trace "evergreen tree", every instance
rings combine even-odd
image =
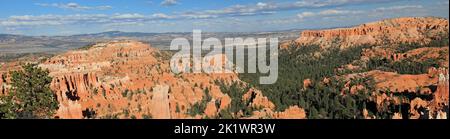
[[[308,119],[318,119],[319,117],[319,113],[315,107],[311,107],[309,114]]]
[[[50,86],[52,79],[49,75],[49,71],[41,68],[34,64],[27,64],[22,66],[22,70],[16,71],[11,72],[11,91],[8,95],[1,98],[1,102],[3,106],[0,107],[1,111],[0,113],[3,113],[1,118],[23,118],[27,119],[44,118],[52,118],[55,112],[58,108],[58,103],[55,94],[51,91]]]

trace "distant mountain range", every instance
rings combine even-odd
[[[61,52],[82,47],[89,44],[106,41],[127,39],[136,40],[149,43],[154,47],[162,49],[168,49],[170,43],[174,38],[178,38],[180,37],[190,39],[192,38],[192,32],[179,32],[157,33],[128,32],[114,31],[108,31],[110,32],[105,32],[89,34],[84,34],[65,36],[30,36],[6,34],[0,34],[0,56],[5,55],[11,55],[31,53],[54,53]],[[287,40],[291,40],[297,37],[301,30],[288,30],[284,31],[262,32],[203,32],[203,38],[215,37],[223,40],[226,38],[242,37],[244,38],[249,37],[262,38],[277,37],[280,41]]]

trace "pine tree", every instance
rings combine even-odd
[[[23,118],[27,119],[44,118],[52,118],[55,112],[58,108],[58,103],[55,94],[51,91],[50,86],[52,79],[49,75],[49,71],[41,68],[34,64],[27,64],[22,66],[22,70],[16,71],[11,72],[11,84],[12,88],[10,93],[0,99],[3,104],[0,108],[1,109],[0,113],[4,113],[1,118]]]
[[[318,119],[319,117],[319,113],[315,107],[311,107],[308,119]]]

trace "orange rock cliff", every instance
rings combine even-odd
[[[329,47],[333,45],[336,45],[342,48],[366,44],[376,44],[391,43],[414,42],[426,42],[431,40],[429,34],[448,34],[449,24],[448,20],[439,18],[429,17],[409,17],[407,18],[399,18],[391,19],[365,24],[350,28],[344,28],[325,30],[311,30],[303,31],[300,36],[295,42],[305,45],[319,45],[323,47]]]

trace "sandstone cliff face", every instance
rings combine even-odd
[[[411,75],[404,75],[392,72],[388,72],[376,70],[363,73],[344,75],[348,78],[373,77],[375,85],[375,95],[372,95],[372,100],[377,104],[377,108],[382,108],[384,104],[382,103],[392,101],[394,105],[409,104],[409,115],[402,115],[402,113],[396,113],[393,118],[400,118],[408,117],[409,119],[430,118],[430,119],[441,118],[445,115],[445,110],[448,109],[448,93],[449,87],[448,68],[442,68],[436,69],[431,67],[429,73],[425,74]],[[407,96],[410,100],[401,99],[397,96]],[[366,119],[371,119],[375,118],[365,115]]]
[[[154,111],[153,114],[152,113],[154,119],[170,119],[171,117],[169,102],[169,86],[163,86],[157,85],[153,90],[153,100],[152,98],[151,103],[152,105],[151,110]]]
[[[247,117],[247,119],[306,119],[306,114],[307,114],[304,109],[297,106],[291,106],[285,110],[281,112],[274,112],[272,109],[268,108],[264,108],[258,111],[254,111],[252,116],[251,117]]]
[[[72,51],[50,58],[38,65],[42,68],[49,70],[53,80],[51,84],[51,88],[56,95],[59,103],[59,108],[56,113],[55,117],[65,119],[98,118],[145,118],[168,119],[214,117],[222,110],[227,109],[232,101],[230,97],[221,91],[219,86],[214,83],[217,80],[232,81],[241,82],[236,73],[212,74],[201,73],[197,74],[190,74],[184,73],[175,75],[170,69],[169,61],[170,55],[166,52],[161,51],[141,42],[133,41],[111,41],[113,42],[99,43],[94,45],[86,49]],[[21,65],[17,63],[9,63],[8,68],[0,70],[0,96],[5,94],[9,91],[8,81],[9,71],[16,70]],[[206,108],[202,114],[192,117],[188,114],[188,110],[196,103],[202,100],[205,95],[204,90],[208,88],[212,101],[208,102]],[[274,104],[265,97],[259,91],[250,106],[257,107],[264,107],[275,108]],[[214,68],[223,67],[227,64],[229,64],[227,58],[223,55],[210,56],[209,64],[214,65]],[[95,112],[95,115],[85,115],[91,111]],[[222,60],[222,66],[216,63],[217,60]]]
[[[198,116],[192,117],[187,114],[191,106],[202,100],[205,95],[204,90],[208,88],[213,101],[209,102],[205,110],[204,115],[210,117],[214,117],[219,111],[227,108],[231,102],[230,97],[221,92],[219,87],[214,82],[215,80],[236,81],[240,82],[236,73],[214,74],[181,74],[175,75],[170,70],[169,60],[170,56],[165,52],[160,51],[146,44],[135,41],[114,41],[105,43],[98,43],[87,49],[68,52],[51,58],[39,65],[41,67],[50,71],[50,75],[53,79],[51,86],[52,90],[56,93],[60,106],[55,117],[66,119],[69,118],[77,119],[84,118],[156,118],[160,119],[181,118],[200,118],[204,116]],[[275,106],[266,98],[259,94],[254,105],[266,105],[272,108]],[[210,64],[215,65],[214,60],[221,58],[223,64],[227,64],[227,59],[222,55],[212,57]],[[95,117],[83,115],[86,110],[90,110],[95,111]],[[219,107],[216,107],[216,101],[220,102]]]
[[[440,67],[449,67],[449,48],[448,46],[444,46],[442,47],[426,47],[414,49],[403,53],[395,52],[395,49],[388,47],[376,47],[369,49],[365,49],[362,53],[362,60],[368,60],[375,57],[382,58],[393,61],[400,61],[406,59],[413,59],[414,61],[421,62],[431,59],[437,59],[439,63],[438,63]]]
[[[346,48],[352,46],[356,46],[364,44],[369,44],[378,45],[386,43],[416,42],[428,42],[432,36],[429,34],[448,34],[449,26],[448,20],[430,17],[417,17],[415,18],[403,18],[389,19],[377,22],[369,23],[350,28],[345,28],[326,30],[313,30],[303,31],[300,38],[299,38],[294,42],[305,45],[318,45],[326,48],[335,45],[341,48]]]
[[[396,73],[390,72],[376,71],[372,71],[368,73],[368,76],[374,77],[374,79],[376,82],[376,88],[380,90],[384,91],[388,90],[394,92],[403,92],[407,93],[410,92],[414,92],[414,94],[417,90],[417,87],[425,87],[437,84],[437,82],[438,82],[436,77],[430,76],[428,74],[414,75],[401,75]]]
[[[292,106],[290,107],[284,111],[283,112],[279,112],[275,113],[274,118],[281,119],[306,119],[306,113],[304,109],[300,108],[297,106]]]

